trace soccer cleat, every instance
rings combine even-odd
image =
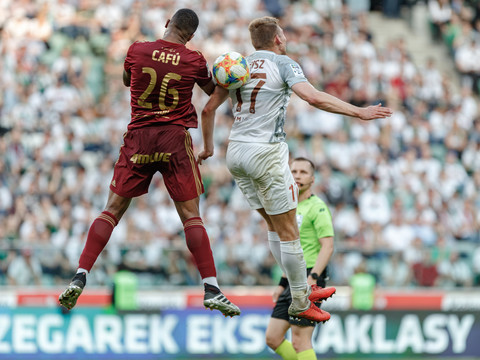
[[[323,288],[314,284],[314,285],[311,286],[311,292],[309,296],[309,300],[313,302],[319,302],[327,299],[331,297],[335,294],[336,290],[334,287]]]
[[[320,322],[324,323],[329,320],[331,316],[328,312],[324,311],[319,308],[312,302],[310,302],[310,306],[305,310],[295,308],[292,303],[289,308],[288,311],[290,319],[294,321],[302,318],[310,320],[316,322]]]
[[[240,315],[241,311],[235,304],[231,303],[221,291],[216,287],[211,285],[205,284],[205,292],[204,299],[203,303],[206,309],[210,309],[211,310],[216,309],[220,311],[225,317],[229,316],[232,317],[238,315]]]
[[[62,293],[59,297],[59,303],[66,308],[70,310],[75,306],[79,296],[80,296],[86,283],[86,273],[77,273],[73,278],[69,285]]]

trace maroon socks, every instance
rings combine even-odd
[[[86,243],[79,260],[79,268],[85,269],[90,271],[99,255],[107,244],[114,228],[118,223],[118,221],[114,215],[106,211],[104,211],[96,218],[90,227]]]
[[[202,279],[209,277],[216,277],[216,271],[212,251],[210,246],[210,242],[202,221],[201,217],[195,217],[187,220],[184,224],[184,228],[187,246],[194,258]]]

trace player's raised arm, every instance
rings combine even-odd
[[[214,92],[215,88],[216,87],[214,82],[212,81],[211,81],[204,86],[201,86],[201,88],[206,94],[210,96]]]
[[[362,107],[358,107],[343,101],[327,93],[320,91],[315,88],[308,82],[301,82],[292,86],[292,90],[302,99],[309,103],[310,105],[322,110],[330,112],[359,118],[363,120],[370,120],[392,116],[393,111],[389,108],[383,107],[379,104],[374,106]]]
[[[201,121],[202,133],[204,145],[204,149],[199,153],[197,158],[200,165],[202,161],[212,156],[214,152],[213,134],[215,113],[217,109],[228,97],[229,91],[219,86],[216,86],[214,91],[204,108],[201,115]]]

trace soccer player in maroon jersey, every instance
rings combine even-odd
[[[124,64],[123,83],[131,89],[131,119],[115,166],[106,208],[94,221],[89,230],[87,240],[79,261],[79,269],[67,288],[59,297],[60,304],[69,309],[74,307],[86,283],[86,275],[107,243],[114,228],[128,207],[132,199],[147,192],[153,175],[160,170],[167,188],[183,224],[187,246],[192,254],[203,281],[205,290],[204,303],[205,307],[219,310],[226,316],[240,315],[240,310],[223,295],[219,289],[216,277],[216,271],[209,240],[199,213],[199,197],[204,191],[201,175],[193,151],[192,141],[188,128],[196,128],[198,124],[196,111],[191,101],[193,88],[196,83],[210,96],[215,86],[205,58],[200,52],[187,49],[185,45],[193,37],[199,22],[196,13],[189,9],[179,9],[167,23],[163,38],[153,42],[135,42],[129,48]],[[204,144],[203,153],[213,154],[213,139]]]

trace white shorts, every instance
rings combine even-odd
[[[255,210],[264,208],[267,214],[272,215],[282,214],[296,208],[298,203],[298,188],[289,167],[289,152],[287,143],[283,142],[270,144],[250,143],[231,141],[228,146],[226,157],[227,166],[238,186],[246,198],[251,208]]]

